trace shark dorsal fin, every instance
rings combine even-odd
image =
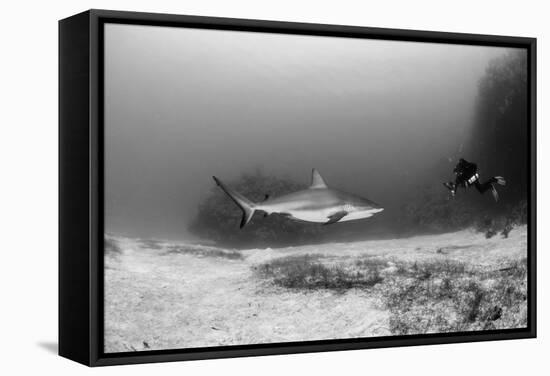
[[[314,168],[312,171],[312,178],[311,182],[310,189],[316,189],[327,188],[327,186],[325,182],[318,171]]]

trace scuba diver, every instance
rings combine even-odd
[[[473,185],[482,194],[490,189],[495,201],[498,201],[499,196],[494,184],[504,185],[507,183],[502,176],[495,176],[484,183],[480,183],[479,179],[479,175],[477,172],[477,164],[469,162],[462,158],[461,158],[453,171],[456,176],[455,182],[447,182],[442,184],[449,189],[453,198],[455,195],[457,190],[460,186],[467,188]]]

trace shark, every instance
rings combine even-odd
[[[212,176],[215,182],[242,211],[241,229],[248,224],[256,212],[263,212],[265,216],[276,214],[284,216],[294,220],[317,223],[328,225],[341,222],[368,218],[384,210],[381,206],[365,198],[328,187],[318,170],[313,168],[311,178],[311,183],[308,188],[277,197],[271,198],[268,194],[263,202],[253,202],[223,183],[219,178]]]

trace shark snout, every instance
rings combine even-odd
[[[385,209],[381,207],[375,207],[368,210],[368,211],[374,214],[377,213],[381,212]]]
[[[364,206],[366,206],[368,210],[372,210],[375,214],[376,213],[383,211],[384,209],[380,204],[373,202],[369,201],[367,205]]]

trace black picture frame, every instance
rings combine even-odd
[[[90,366],[232,357],[360,349],[528,338],[536,338],[536,39],[532,38],[420,31],[284,22],[99,10],[90,10],[59,21],[59,355]],[[530,173],[528,184],[528,328],[489,331],[313,341],[172,350],[147,351],[104,354],[103,349],[103,114],[103,28],[104,23],[113,23],[167,26],[340,37],[525,48],[528,52],[529,152],[527,169]]]

